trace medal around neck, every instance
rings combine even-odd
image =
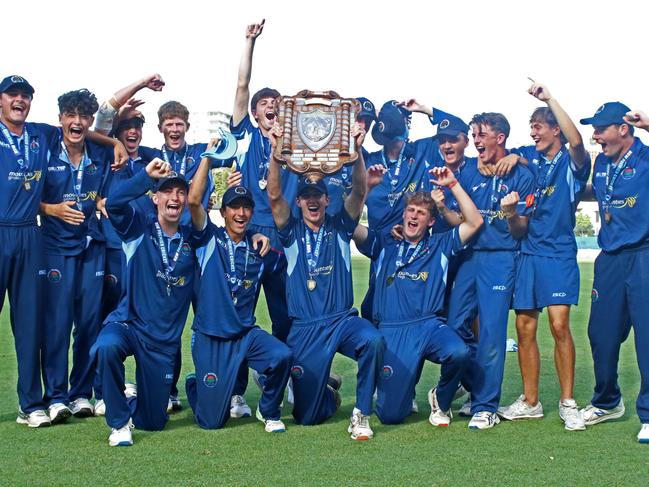
[[[307,287],[309,291],[314,291],[316,288],[317,284],[315,280],[316,279],[308,279],[307,282]]]
[[[220,137],[219,143],[210,150],[202,153],[200,158],[206,157],[215,160],[226,160],[231,158],[237,153],[237,142],[235,137],[231,133],[219,128],[218,132]]]
[[[283,129],[283,134],[274,151],[274,155],[277,159],[286,163],[288,169],[313,181],[318,181],[326,175],[336,172],[344,166],[358,160],[358,149],[350,130],[361,109],[360,103],[355,98],[345,98],[333,91],[318,91],[302,90],[294,96],[283,96],[278,98],[275,105],[278,109],[278,122]]]

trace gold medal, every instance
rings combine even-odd
[[[394,281],[395,277],[392,275],[387,277],[386,282],[388,286],[392,284]]]
[[[610,223],[612,217],[611,213],[607,210],[606,209],[604,216],[604,220],[605,218],[606,223]]]
[[[265,179],[260,179],[259,182],[259,187],[261,190],[265,190],[267,186],[267,180]]]
[[[31,189],[31,183],[28,181],[24,181],[23,186],[24,184],[24,188],[26,191],[30,191]]]
[[[317,285],[315,280],[313,279],[308,279],[307,282],[307,287],[309,291],[311,291],[315,290],[316,286]]]

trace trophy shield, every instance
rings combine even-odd
[[[353,163],[358,157],[358,150],[351,132],[351,128],[360,110],[360,104],[355,98],[345,98],[332,91],[322,92],[303,90],[293,96],[283,96],[278,98],[278,122],[283,129],[283,134],[275,148],[274,156],[285,163],[289,169],[313,181],[317,181],[325,175],[335,173],[345,165]]]

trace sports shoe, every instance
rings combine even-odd
[[[336,410],[337,410],[341,407],[342,399],[339,391],[331,386],[331,385],[327,384],[327,389],[329,389],[332,393],[333,394],[336,406]]]
[[[46,427],[51,425],[51,420],[46,411],[44,410],[36,410],[29,413],[24,413],[20,408],[16,420],[16,424],[23,424],[33,428]]]
[[[177,412],[181,410],[182,410],[182,404],[181,402],[176,395],[170,395],[168,401],[167,409],[167,413]]]
[[[342,377],[339,375],[331,372],[327,380],[327,384],[337,391],[339,391],[341,387],[342,383]]]
[[[137,389],[136,384],[132,383],[125,383],[125,387],[124,391],[126,398],[137,397]]]
[[[94,412],[94,408],[87,398],[80,397],[70,402],[70,409],[72,413],[75,417],[82,418],[93,416]]]
[[[251,409],[246,402],[245,398],[240,395],[232,395],[231,400],[230,417],[234,418],[251,417]]]
[[[97,399],[94,405],[94,416],[105,416],[106,408],[105,403],[103,399],[99,399],[98,401]]]
[[[649,423],[643,423],[641,429],[638,434],[637,437],[639,443],[649,443]]]
[[[443,411],[439,405],[436,394],[436,387],[428,392],[428,401],[431,408],[431,412],[429,416],[429,421],[431,425],[438,427],[446,427],[450,424],[452,416],[450,409],[447,411]]]
[[[131,419],[130,419],[125,425],[120,428],[113,428],[111,433],[109,437],[109,446],[133,446],[132,431],[134,427]]]
[[[348,431],[351,435],[351,439],[361,441],[368,440],[373,438],[373,432],[369,424],[369,416],[363,415],[359,409],[355,407],[352,414],[348,428]]]
[[[286,428],[284,424],[281,420],[268,420],[263,417],[258,407],[255,415],[258,420],[265,424],[265,431],[269,433],[282,433],[286,431]]]
[[[419,411],[418,405],[415,397],[412,400],[411,410],[411,414],[417,414]]]
[[[470,417],[472,416],[471,411],[471,407],[472,407],[470,398],[466,401],[465,401],[461,407],[458,412],[458,415],[462,417]]]
[[[525,395],[520,395],[518,399],[508,406],[499,408],[497,414],[504,419],[509,420],[534,419],[543,418],[544,415],[542,406],[540,402],[533,406],[525,402]]]
[[[624,415],[625,411],[624,401],[621,398],[619,404],[613,408],[608,410],[596,407],[590,404],[580,411],[584,420],[585,425],[588,426],[609,420],[619,418]]]
[[[559,402],[559,412],[560,418],[564,421],[566,430],[573,431],[582,431],[586,429],[584,419],[575,402],[574,399],[567,399]]]
[[[472,419],[469,421],[468,426],[469,429],[478,429],[482,430],[491,428],[500,422],[500,420],[497,414],[492,412],[486,411],[479,411],[473,415]]]
[[[63,403],[54,403],[49,406],[48,411],[51,423],[53,424],[57,424],[65,422],[73,414],[68,406]]]

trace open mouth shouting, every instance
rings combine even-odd
[[[179,203],[171,201],[167,203],[166,208],[166,213],[168,218],[174,220],[175,220],[179,219],[182,211],[182,207]]]

